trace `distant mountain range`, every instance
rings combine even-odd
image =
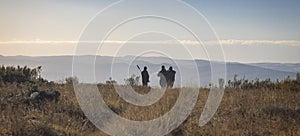
[[[140,75],[140,73],[136,66],[137,64],[142,68],[147,65],[150,76],[150,84],[153,86],[158,86],[158,78],[156,75],[163,64],[167,67],[172,66],[177,71],[176,78],[176,86],[185,86],[198,81],[198,76],[199,76],[201,83],[195,83],[203,86],[208,85],[211,81],[211,64],[219,65],[222,66],[220,62],[201,60],[174,60],[163,57],[140,57],[128,56],[124,57],[92,56],[76,56],[74,63],[75,67],[72,68],[73,56],[49,56],[40,57],[18,56],[0,56],[0,65],[9,65],[18,66],[16,65],[33,67],[42,66],[42,77],[52,81],[62,81],[64,78],[72,76],[72,69],[76,70],[76,75],[73,75],[79,78],[80,82],[97,82],[97,83],[106,81],[111,77],[119,83],[124,84],[124,79],[129,77],[133,74]],[[257,78],[262,79],[270,78],[272,81],[277,79],[281,80],[288,76],[295,78],[296,73],[300,71],[300,64],[280,63],[231,63],[226,63],[226,79],[228,80],[233,79],[234,75],[238,75],[239,79],[244,77],[250,80]],[[89,73],[95,73],[92,78]],[[213,74],[219,74],[218,71]],[[94,67],[91,71],[90,67]],[[223,70],[223,67],[218,68]],[[195,71],[197,68],[198,72]]]

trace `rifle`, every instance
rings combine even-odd
[[[140,71],[141,72],[142,72],[138,64],[137,67]]]

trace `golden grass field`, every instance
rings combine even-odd
[[[287,135],[300,135],[300,90],[292,90],[278,89],[274,90],[266,89],[246,89],[248,90],[226,88],[224,96],[218,109],[213,118],[203,127],[198,127],[198,121],[209,93],[209,89],[199,89],[199,94],[197,103],[192,112],[186,121],[168,135],[246,135],[260,135],[264,136],[273,135],[278,135],[282,136]],[[51,88],[60,91],[61,95],[58,102],[50,101],[46,101],[40,104],[35,103],[25,104],[23,100],[29,88],[27,84],[15,84],[4,84],[0,86],[0,93],[1,107],[0,116],[0,135],[65,135],[90,135],[95,136],[100,135],[106,135],[94,126],[85,116],[80,108],[75,95],[72,84],[40,84],[37,89],[41,90]],[[121,116],[131,120],[150,120],[161,116],[172,108],[179,94],[179,89],[170,89],[166,91],[163,97],[159,101],[152,105],[147,107],[142,107],[131,105],[118,96],[112,85],[99,84],[98,88],[104,99],[111,109]],[[145,93],[149,89],[141,87],[135,87],[135,90],[140,93]]]

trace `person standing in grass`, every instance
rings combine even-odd
[[[176,71],[173,70],[172,66],[170,66],[168,71],[167,72],[167,86],[168,88],[172,88],[174,84],[175,80],[175,77]]]
[[[143,86],[148,86],[149,80],[149,75],[147,69],[147,67],[145,66],[143,71],[141,72],[142,78],[142,82]]]
[[[161,72],[160,70],[157,76],[161,79],[160,80],[159,82],[161,87],[162,88],[168,87],[167,86],[167,72],[165,68],[165,66],[162,66]]]

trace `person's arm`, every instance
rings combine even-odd
[[[149,76],[148,71],[146,74],[147,78],[147,82],[149,82]]]

